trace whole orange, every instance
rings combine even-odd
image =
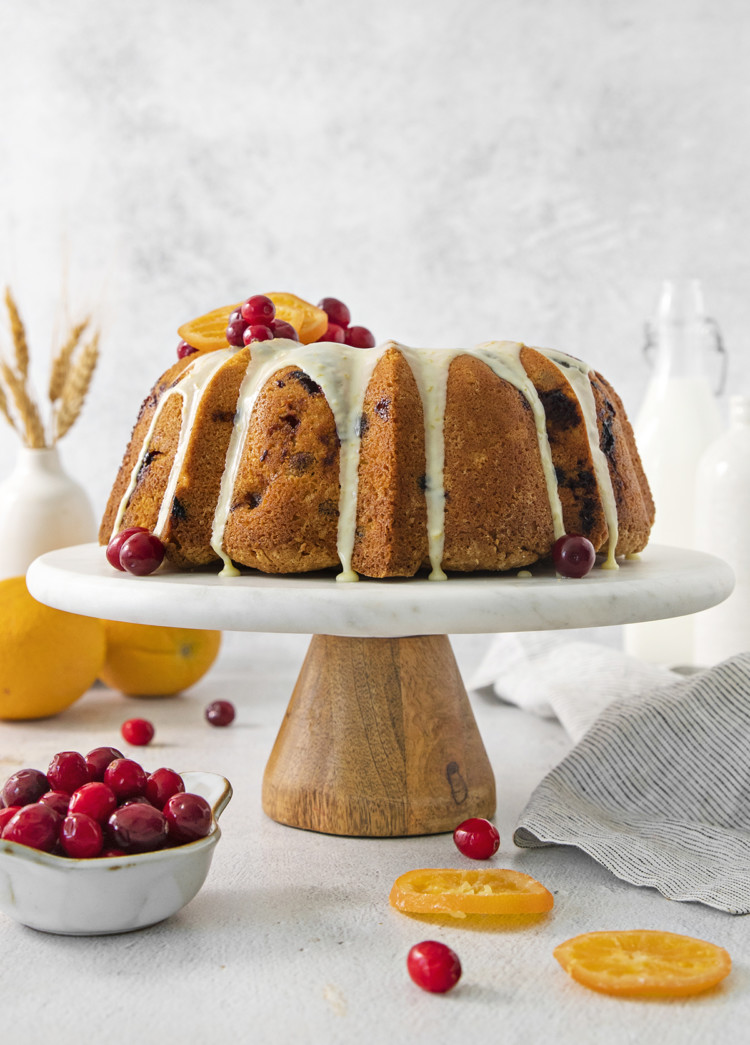
[[[130,696],[172,696],[194,684],[208,671],[218,655],[221,641],[221,632],[134,624],[104,621],[106,640],[106,657],[98,677],[106,684]]]

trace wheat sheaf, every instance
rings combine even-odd
[[[73,325],[63,343],[52,359],[48,389],[48,404],[45,411],[46,421],[31,387],[29,375],[30,354],[26,330],[18,308],[10,289],[5,289],[5,300],[12,347],[12,359],[0,358],[0,413],[18,434],[25,446],[38,449],[51,447],[68,432],[80,415],[97,364],[99,352],[99,332],[90,332],[90,321],[86,319]]]

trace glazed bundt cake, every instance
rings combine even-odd
[[[655,512],[630,425],[618,396],[603,378],[573,356],[511,342],[488,342],[471,349],[417,349],[391,342],[365,350],[338,343],[300,343],[275,337],[243,347],[201,352],[179,360],[157,382],[143,404],[107,506],[99,537],[104,544],[124,527],[144,526],[163,540],[167,558],[180,569],[222,562],[224,575],[235,573],[237,564],[270,573],[306,572],[341,566],[340,579],[410,577],[425,566],[434,580],[449,571],[499,571],[521,568],[549,556],[557,538],[566,533],[584,534],[612,567],[616,556],[635,553],[645,547]]]

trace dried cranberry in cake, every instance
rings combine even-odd
[[[243,336],[243,342],[246,345],[256,342],[260,342],[274,339],[274,333],[270,326],[263,324],[251,324],[245,330]]]
[[[131,536],[136,533],[149,533],[144,527],[136,526],[127,528],[122,530],[109,541],[106,551],[106,557],[109,563],[117,570],[124,572],[125,568],[120,562],[120,553],[123,543]]]
[[[459,824],[453,833],[454,842],[461,853],[469,858],[483,860],[488,859],[497,852],[500,842],[500,837],[497,828],[489,821],[483,818],[474,817],[466,820]]]
[[[41,851],[50,852],[54,849],[57,842],[60,818],[50,807],[43,803],[38,802],[23,807],[13,816],[3,829],[2,837],[3,841],[15,842]]]
[[[168,801],[164,808],[164,815],[167,821],[170,841],[179,844],[187,843],[206,836],[210,832],[212,821],[212,814],[210,804],[201,796],[190,793],[174,794]]]
[[[117,798],[112,789],[101,781],[95,781],[84,785],[70,796],[68,811],[72,813],[82,813],[100,823],[105,822],[117,806]]]
[[[245,322],[251,325],[263,325],[270,326],[276,315],[276,307],[273,301],[265,295],[259,294],[249,297],[240,307],[240,313]]]
[[[323,310],[329,318],[329,324],[334,324],[342,328],[348,327],[351,321],[351,316],[349,308],[341,301],[334,297],[325,297],[318,302],[318,308]],[[326,340],[324,337],[319,340]]]
[[[415,945],[410,949],[407,959],[407,969],[412,980],[421,988],[432,993],[446,993],[458,982],[462,971],[460,961],[455,952],[444,944],[437,941],[428,940]]]
[[[91,750],[85,757],[89,768],[90,780],[102,781],[107,766],[113,761],[124,758],[124,754],[113,747],[103,746]]]
[[[135,803],[119,807],[108,819],[108,829],[115,846],[131,853],[152,851],[161,848],[167,840],[168,830],[167,821],[162,813],[152,806],[142,803]]]
[[[334,323],[329,323],[325,331],[317,341],[322,342],[345,343],[345,335],[346,333],[343,327]]]
[[[38,801],[42,795],[50,789],[50,784],[46,776],[37,769],[21,769],[12,774],[6,781],[1,792],[3,802],[5,806],[24,806]]]
[[[103,846],[103,834],[101,826],[96,820],[82,812],[71,812],[63,821],[60,830],[59,838],[62,849],[68,857],[80,859],[97,857],[101,853]]]
[[[162,809],[172,795],[184,792],[185,788],[182,778],[176,771],[164,767],[158,769],[148,776],[146,786],[146,796],[155,807]]]
[[[289,323],[283,320],[275,319],[270,325],[275,338],[284,338],[299,342],[299,337],[295,328]]]
[[[372,333],[366,328],[362,326],[351,326],[346,330],[345,337],[345,343],[352,347],[364,349],[374,347],[376,342]]]
[[[47,776],[51,790],[61,791],[70,795],[84,784],[90,781],[89,770],[84,756],[78,752],[72,751],[65,751],[54,754],[47,771]]]
[[[179,342],[177,349],[177,355],[179,359],[185,358],[193,354],[196,354],[198,350],[183,340]]]
[[[136,762],[125,757],[114,761],[108,765],[104,773],[103,782],[111,788],[118,800],[134,797],[145,793],[147,775],[141,766]]]
[[[49,806],[56,814],[62,818],[67,814],[71,796],[64,792],[60,791],[48,791],[39,798],[39,802]]]
[[[594,566],[596,556],[593,544],[585,537],[575,534],[565,534],[557,540],[553,548],[553,559],[556,571],[562,576],[570,578],[581,578],[587,575]]]
[[[213,725],[219,727],[223,727],[228,725],[235,719],[235,708],[231,702],[222,700],[218,700],[209,704],[205,710],[205,716],[208,722]]]
[[[17,805],[13,805],[0,809],[0,837],[2,837],[3,829],[10,819],[23,807]]]
[[[138,718],[134,718],[124,722],[121,727],[121,732],[124,739],[129,743],[135,746],[144,746],[150,743],[156,733],[153,724],[147,720]]]
[[[138,576],[144,576],[153,573],[162,563],[164,556],[164,546],[157,536],[149,532],[141,532],[129,536],[122,545],[120,551],[120,562],[125,571]]]

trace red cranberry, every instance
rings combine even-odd
[[[596,555],[593,545],[587,538],[576,534],[565,534],[557,540],[553,548],[553,559],[556,571],[562,576],[570,578],[581,578],[587,575],[594,566]]]
[[[121,732],[124,739],[133,746],[144,746],[150,743],[156,733],[153,724],[147,720],[138,718],[134,718],[124,722],[121,727]]]
[[[209,803],[201,796],[190,793],[180,793],[172,796],[167,802],[164,808],[164,815],[168,823],[169,837],[172,842],[179,844],[190,842],[203,837],[209,834],[212,822],[212,812]]]
[[[100,781],[103,779],[104,773],[109,763],[115,760],[124,758],[123,753],[113,747],[102,746],[94,749],[85,756],[89,769],[91,780]]]
[[[2,840],[14,842],[47,852],[51,852],[57,843],[60,818],[49,806],[40,802],[22,807],[3,827]]]
[[[345,343],[346,331],[341,326],[329,322],[327,329],[318,340],[320,342],[324,342]]]
[[[125,568],[120,562],[120,553],[123,543],[131,536],[136,533],[147,533],[146,527],[134,526],[122,530],[110,540],[106,550],[106,557],[111,566],[120,571],[124,572]]]
[[[289,323],[285,321],[276,319],[270,324],[275,338],[284,338],[299,342],[299,337],[295,328]]]
[[[99,855],[101,858],[110,857],[118,857],[126,855],[124,850],[112,847],[110,847],[102,850]]]
[[[6,781],[2,789],[2,799],[5,806],[24,806],[38,801],[41,796],[50,789],[50,784],[45,775],[36,769],[21,769],[12,774]]]
[[[341,301],[334,297],[325,297],[319,302],[317,307],[325,311],[330,323],[335,324],[343,328],[348,327],[351,321],[351,316],[349,308]]]
[[[153,573],[162,563],[164,556],[164,546],[157,536],[149,532],[132,534],[122,544],[120,552],[120,563],[124,569],[134,575],[143,576]]]
[[[262,324],[251,324],[246,329],[243,335],[243,340],[245,345],[255,342],[260,342],[274,339],[274,334],[272,330],[269,326]]]
[[[159,768],[148,776],[146,786],[146,796],[155,807],[162,809],[168,800],[173,794],[184,792],[185,788],[182,777],[176,771],[166,768]]]
[[[250,325],[263,325],[270,326],[276,315],[276,310],[274,302],[266,296],[258,294],[250,297],[240,306],[240,313],[245,322]]]
[[[51,808],[59,817],[64,818],[68,811],[70,799],[70,795],[61,791],[48,791],[40,797],[39,802],[43,803]]]
[[[179,342],[177,349],[177,355],[180,360],[193,354],[197,353],[198,350],[183,340]]]
[[[105,822],[117,806],[117,798],[113,790],[107,785],[99,780],[84,785],[71,795],[68,808],[70,813],[82,813],[100,823]]]
[[[133,803],[119,808],[113,812],[108,821],[109,832],[115,845],[127,852],[145,852],[161,848],[167,840],[168,828],[166,817],[157,809],[144,803]]]
[[[60,844],[65,854],[69,857],[78,859],[96,857],[101,853],[103,846],[103,834],[101,826],[96,820],[82,812],[76,811],[66,816],[60,829]]]
[[[22,807],[17,805],[12,805],[0,809],[0,837],[2,837],[4,827]]]
[[[208,722],[213,725],[219,727],[223,727],[228,725],[235,719],[235,708],[231,702],[222,700],[218,700],[209,704],[205,710],[205,716]]]
[[[370,348],[375,346],[375,338],[368,328],[361,326],[352,326],[347,329],[345,338],[346,344],[356,348]]]
[[[473,859],[484,860],[488,859],[496,853],[500,844],[500,837],[497,828],[489,821],[483,818],[474,817],[466,820],[459,824],[453,833],[453,838],[457,847],[462,854]]]
[[[458,957],[452,949],[437,941],[427,940],[415,945],[410,949],[407,959],[408,972],[414,982],[424,990],[434,993],[445,993],[455,986],[461,975],[461,965]]]
[[[47,772],[47,776],[51,790],[62,791],[69,795],[90,780],[88,765],[83,755],[74,751],[64,751],[54,755]]]
[[[245,344],[243,336],[247,327],[247,323],[240,318],[229,323],[226,329],[226,336],[228,343],[234,347],[241,347]]]
[[[137,762],[123,757],[110,763],[104,773],[103,782],[111,788],[118,800],[129,798],[145,793],[147,775],[141,766]]]

